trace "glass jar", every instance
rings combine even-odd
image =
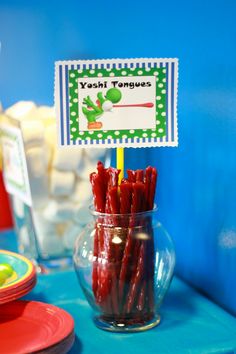
[[[157,210],[150,211],[133,214],[103,214],[92,210],[93,221],[88,224],[78,237],[75,244],[74,259],[74,264],[79,282],[86,297],[94,312],[94,322],[101,329],[118,332],[133,332],[145,330],[158,325],[160,321],[159,308],[168,289],[172,278],[175,262],[175,254],[172,240],[157,219]]]
[[[39,271],[46,272],[62,268],[73,267],[72,256],[76,237],[88,222],[87,211],[92,199],[92,192],[88,174],[94,171],[98,160],[102,161],[106,165],[110,165],[110,151],[106,149],[88,149],[77,147],[57,147],[57,140],[56,117],[53,107],[37,106],[32,102],[21,101],[8,108],[0,118],[0,126],[3,151],[3,166],[5,183],[11,196],[11,201],[19,251],[39,265]],[[27,190],[23,194],[22,190]]]

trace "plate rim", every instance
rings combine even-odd
[[[35,345],[30,349],[32,353],[42,351],[46,349],[54,346],[58,344],[74,333],[74,329],[75,325],[73,317],[65,310],[55,305],[42,302],[38,301],[22,300],[16,300],[8,303],[2,304],[0,307],[0,315],[1,313],[1,308],[7,307],[11,308],[11,313],[15,313],[13,310],[14,306],[22,306],[24,309],[20,317],[21,319],[23,316],[25,311],[28,311],[26,315],[31,314],[34,319],[34,311],[32,311],[32,307],[36,306],[40,307],[46,311],[50,308],[50,309],[54,310],[53,319],[57,315],[64,318],[68,322],[66,326],[58,326],[58,334],[54,332],[54,336],[49,339],[48,343],[42,342],[41,344]],[[30,310],[24,307],[28,304],[30,305]],[[46,324],[50,323],[47,318]],[[24,349],[29,351],[29,348]],[[5,308],[5,314],[7,313]],[[44,322],[41,320],[42,324]],[[0,325],[1,328],[1,322]]]
[[[2,295],[0,292],[0,306],[9,302],[15,301],[20,298],[26,295],[33,289],[37,282],[35,278],[28,286],[22,289],[16,289],[15,291]]]

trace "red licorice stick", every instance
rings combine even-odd
[[[116,185],[115,187],[111,187],[111,188],[108,193],[108,197],[111,211],[112,214],[119,214],[120,212],[120,200],[118,194],[118,188]]]
[[[113,312],[114,314],[118,314],[119,310],[118,305],[118,298],[116,272],[116,250],[115,243],[113,243],[113,232],[114,231],[105,226],[103,235],[105,243],[105,254],[107,254],[108,270],[107,274],[107,279],[103,280],[110,285],[110,296]],[[106,213],[115,214],[119,213],[120,208],[118,194],[118,179],[120,171],[116,169],[112,168],[107,168],[107,177],[108,185],[107,183],[106,204],[105,209]],[[116,226],[117,220],[108,216],[105,221],[106,224],[112,224],[112,226]]]
[[[146,280],[144,279],[142,284],[140,292],[138,297],[137,306],[136,306],[138,310],[139,312],[140,310],[140,312],[144,310],[145,303],[146,289]]]
[[[131,219],[129,222],[131,227],[129,228],[127,240],[122,261],[121,269],[120,273],[119,292],[120,297],[122,297],[123,289],[126,278],[127,273],[129,270],[128,268],[129,260],[131,256],[131,252],[133,249],[132,230],[131,228],[134,221],[131,217]],[[139,196],[137,192],[137,189],[141,187],[135,187],[135,183],[132,183],[131,187],[132,185],[132,196],[128,195],[128,198],[132,197],[131,198],[130,213],[135,213],[140,211],[140,207]],[[130,179],[133,179],[135,175],[134,171],[129,170],[128,175]],[[127,194],[122,196],[127,198]],[[123,187],[123,192],[125,189],[125,187]],[[123,207],[122,205],[121,208]]]
[[[104,183],[101,175],[94,173],[90,175],[90,179],[92,186],[92,190],[94,198],[94,202],[95,210],[99,212],[104,213],[105,211],[105,207],[106,197]]]
[[[127,248],[131,247],[131,240],[127,241],[127,235],[130,218],[129,214],[130,214],[131,210],[132,200],[132,194],[133,188],[132,183],[125,179],[123,179],[120,185],[120,212],[122,215],[122,220],[121,218],[122,224],[121,223],[122,231],[122,242],[120,246],[119,262],[117,269],[117,275],[119,279],[118,284],[118,288],[120,308],[121,309],[124,287],[125,285],[126,269],[124,264],[122,268],[122,262],[126,264],[126,260],[124,257],[124,248],[127,247]],[[124,214],[127,214],[127,218],[124,217]]]
[[[104,192],[106,192],[108,181],[108,177],[107,170],[109,170],[105,168],[102,162],[99,161],[97,164],[97,172],[98,170],[97,174],[103,178],[101,181],[102,186],[103,184]]]
[[[152,210],[154,205],[155,192],[156,188],[157,174],[157,172],[155,168],[152,168],[152,172],[150,184],[149,190],[148,203],[148,210]]]
[[[124,293],[124,288],[127,276],[127,274],[129,271],[129,264],[133,248],[133,244],[131,235],[130,234],[131,232],[129,228],[126,243],[122,260],[120,273],[119,278],[119,298],[122,303],[122,301]]]
[[[113,231],[109,230],[108,233],[111,233],[107,237],[109,238],[109,242],[110,250],[109,257],[108,259],[110,263],[111,290],[111,301],[114,314],[119,314],[118,295],[118,289],[117,272],[118,274],[117,264],[119,261],[118,256],[119,258],[120,247],[119,243],[115,243],[119,240],[119,236],[113,233]],[[108,194],[108,202],[110,206],[111,212],[113,214],[118,214],[120,210],[120,202],[118,196],[118,187],[116,186],[109,189]],[[112,220],[108,220],[115,226],[119,226],[119,219],[116,217],[112,217]],[[116,182],[115,176],[112,176],[113,181],[118,186],[118,177]],[[118,176],[115,170],[110,173],[114,173]],[[114,241],[116,236],[116,242]]]
[[[127,169],[129,170],[127,170],[128,180],[130,182],[135,182],[136,180],[136,176],[135,171]]]
[[[107,199],[105,207],[105,213],[107,214],[111,214],[111,208],[110,204],[108,200],[108,193],[107,195]]]
[[[123,214],[128,214],[131,212],[132,196],[132,189],[133,191],[132,183],[128,182],[127,180],[123,180],[120,186],[120,213]]]
[[[126,282],[129,282],[129,280],[132,275],[132,271],[135,266],[136,261],[137,263],[137,258],[132,256],[134,251],[137,255],[137,248],[135,251],[135,241],[133,238],[133,228],[135,225],[135,217],[131,217],[130,222],[127,239],[122,260],[119,282],[119,297],[121,300],[124,296],[124,286]],[[141,211],[142,205],[142,200],[144,193],[144,186],[141,182],[137,182],[132,184],[133,193],[132,194],[132,198],[131,213],[137,213]],[[136,246],[139,247],[139,241]]]
[[[109,167],[106,172],[107,183],[106,198],[106,205],[105,212],[110,214],[113,213],[111,209],[110,201],[108,200],[110,191],[113,187],[118,187],[118,180],[120,172],[120,170],[110,167]]]
[[[136,104],[132,104],[120,105],[116,105],[116,104],[112,106],[117,108],[120,107],[142,107],[147,108],[151,108],[155,105],[151,102],[145,102],[147,103]]]
[[[149,210],[149,201],[148,203],[149,199],[150,187],[151,182],[152,168],[151,166],[148,166],[145,171],[145,199],[146,203],[145,210]]]
[[[104,239],[101,228],[98,228],[99,235],[98,236],[98,255],[99,253],[98,260],[98,281],[97,296],[96,298],[98,303],[103,304],[107,297],[108,297],[110,290],[110,286],[109,281],[107,281],[108,278],[107,273],[108,271],[106,261],[107,256],[106,253],[106,247],[104,241]]]
[[[101,304],[104,302],[104,293],[106,294],[105,288],[101,277],[102,270],[102,266],[101,262],[102,260],[101,255],[103,251],[103,236],[100,228],[96,227],[96,231],[94,241],[94,253],[95,259],[93,263],[93,267],[92,280],[93,281],[92,286],[94,290],[94,294],[97,302]],[[94,206],[96,211],[103,213],[105,212],[106,193],[107,183],[106,174],[106,170],[101,162],[98,162],[97,167],[98,173],[92,173],[90,176],[90,181],[92,185],[92,189],[94,198]],[[106,313],[108,308],[105,308]]]
[[[143,233],[143,221],[139,215],[138,220],[133,219],[131,227],[135,226],[138,229],[135,233],[135,238],[133,238],[134,248],[133,253],[131,256],[130,264],[131,276],[131,283],[128,295],[128,302],[130,307],[128,308],[129,312],[130,312],[135,301],[135,297],[140,287],[143,275],[143,271],[140,278],[136,276],[139,271],[139,267],[140,267],[139,263],[141,260],[144,265],[145,259],[145,250],[143,242],[139,240],[138,235],[139,237],[139,228]],[[131,209],[133,213],[137,213],[143,211],[143,202],[145,195],[145,185],[141,182],[136,182],[133,186],[133,196],[132,207]],[[136,177],[139,178],[139,171],[136,171]]]
[[[123,232],[122,253],[119,258],[120,258],[120,262],[122,259],[124,250],[127,237],[128,228],[130,221],[130,217],[132,201],[132,196],[133,188],[132,183],[128,182],[128,180],[123,179],[121,184],[120,187],[120,213],[122,214],[121,225]],[[127,217],[123,216],[127,213]],[[121,263],[120,266],[121,268]]]
[[[110,167],[107,169],[108,181],[108,191],[111,187],[118,186],[118,180],[120,172],[120,170]]]
[[[104,212],[105,210],[105,190],[104,185],[101,181],[101,177],[97,174],[93,172],[90,176],[90,181],[92,185],[92,189],[94,198],[94,202],[95,210],[100,212]],[[99,259],[99,231],[100,230],[96,229],[94,241],[94,256],[95,258],[93,263],[92,280],[92,287],[97,301],[99,301],[99,289],[100,287],[99,280],[100,264],[98,263]]]
[[[120,200],[118,192],[118,187],[114,187],[110,189],[109,194],[109,200],[111,208],[111,213],[115,215],[110,221],[112,222],[113,226],[117,226],[118,227],[113,230],[115,230],[114,234],[112,236],[112,240],[113,244],[112,245],[114,252],[114,260],[115,264],[116,274],[117,278],[119,276],[120,268],[120,262],[122,258],[123,251],[124,245],[124,233],[121,227],[120,217],[118,215],[120,212]]]
[[[111,231],[112,230],[106,229],[104,231],[103,229],[104,247],[103,256],[105,272],[101,274],[103,284],[107,287],[104,289],[108,289],[108,293],[103,295],[107,295],[107,301],[109,300],[111,304],[112,308],[112,312],[115,314],[118,314],[118,296],[117,291],[116,270],[116,266],[114,250],[112,242],[113,235]]]
[[[113,313],[111,301],[111,282],[110,271],[109,266],[110,268],[110,263],[108,259],[109,257],[107,253],[108,251],[107,247],[106,238],[104,235],[104,231],[102,227],[100,227],[99,230],[99,256],[98,261],[99,259],[98,268],[98,286],[96,299],[98,304],[100,305],[104,313],[108,314],[112,314]]]
[[[111,280],[109,268],[110,266],[110,248],[109,243],[110,241],[108,236],[107,238],[107,232],[103,225],[106,221],[104,216],[101,216],[101,220],[99,220],[99,225],[97,225],[97,229],[99,229],[99,253],[98,260],[99,258],[98,271],[98,281],[97,302],[104,306],[110,307],[110,298]],[[108,210],[107,201],[105,207],[105,212]]]
[[[144,271],[145,263],[145,247],[143,243],[140,247],[140,253],[137,265],[137,269],[136,270],[133,274],[133,276],[131,280],[131,284],[127,298],[126,303],[126,309],[127,313],[130,313],[132,309],[135,299],[136,296],[139,289],[138,288],[142,280],[143,275]]]
[[[138,213],[143,211],[143,202],[145,190],[145,187],[143,183],[141,182],[135,182],[137,183],[133,183],[133,193],[132,200],[131,213]]]
[[[137,170],[135,174],[136,174],[136,181],[141,182],[143,182],[144,175],[144,171],[140,169],[138,170]]]

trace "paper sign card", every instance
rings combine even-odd
[[[59,142],[61,146],[65,146],[112,147],[140,147],[163,146],[178,146],[177,121],[177,95],[178,63],[177,59],[114,59],[108,60],[68,61],[56,62],[55,73],[55,99],[59,130]]]
[[[24,150],[23,140],[20,128],[2,124],[0,128],[2,149],[3,153],[4,170],[4,180],[7,192],[11,194],[16,196],[25,203],[30,206],[32,205],[32,201],[29,182],[26,162]]]

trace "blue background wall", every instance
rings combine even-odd
[[[20,1],[0,0],[0,38],[1,42],[0,67],[0,97],[4,108],[18,100],[27,99],[35,100],[39,104],[53,104],[54,61],[61,59],[76,59],[126,57],[178,57],[180,61],[179,106],[179,148],[171,148],[127,150],[126,155],[127,166],[135,167],[144,167],[147,163],[156,165],[159,170],[158,199],[161,219],[175,241],[177,254],[177,273],[231,311],[236,314],[236,176],[235,152],[236,146],[236,51],[235,47],[236,29],[236,4],[235,0],[207,1],[122,1],[117,2],[107,1]]]

